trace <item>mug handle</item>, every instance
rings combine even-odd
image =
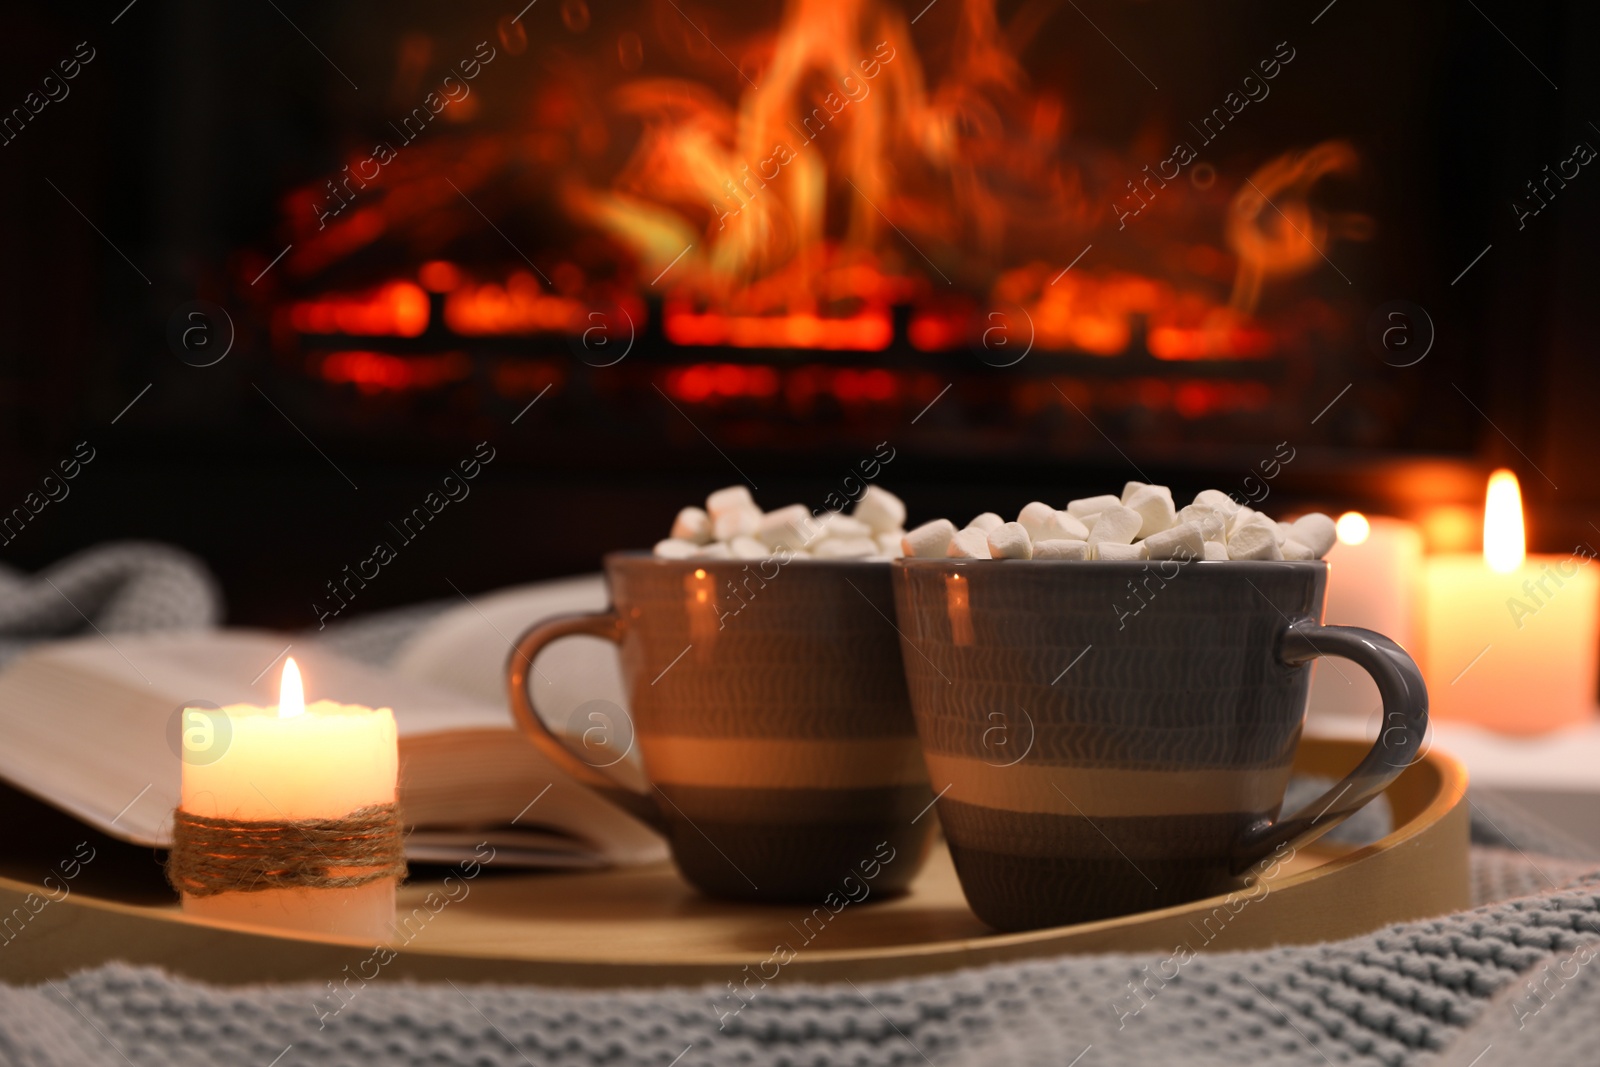
[[[668,834],[668,826],[659,807],[648,794],[634,790],[602,768],[593,765],[576,756],[539,715],[528,688],[528,679],[535,658],[546,646],[566,637],[581,635],[599,637],[620,645],[623,629],[620,616],[613,610],[603,612],[572,614],[552,617],[532,626],[520,637],[507,661],[506,673],[511,709],[515,720],[529,740],[559,768],[616,806],[663,834]]]
[[[1422,674],[1413,659],[1395,641],[1373,631],[1351,626],[1324,625],[1306,617],[1292,621],[1283,632],[1278,657],[1287,666],[1301,666],[1320,656],[1338,656],[1354,662],[1371,675],[1381,695],[1384,726],[1372,748],[1350,774],[1294,816],[1272,820],[1262,819],[1246,827],[1235,847],[1233,868],[1237,875],[1286,844],[1297,848],[1345,820],[1383,791],[1412,763],[1421,747],[1428,721],[1428,697]]]

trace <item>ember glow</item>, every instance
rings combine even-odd
[[[402,357],[374,351],[340,351],[327,354],[317,365],[317,372],[328,383],[353,385],[364,394],[433,389],[444,384],[465,379],[471,374],[471,360],[463,353],[455,352],[438,355]]]
[[[430,319],[427,294],[413,282],[395,281],[364,293],[334,294],[295,303],[288,311],[294,329],[307,334],[387,335],[413,338],[424,332]]]
[[[465,283],[454,289],[445,300],[445,320],[452,330],[465,336],[535,334],[547,332],[574,332],[582,329],[585,307],[580,301],[548,293],[529,271],[514,271],[504,285]]]

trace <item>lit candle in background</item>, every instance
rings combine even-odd
[[[1423,543],[1421,532],[1414,524],[1395,518],[1365,515],[1352,511],[1341,515],[1336,524],[1337,541],[1326,557],[1329,567],[1325,614],[1326,623],[1366,627],[1390,638],[1409,650],[1415,650],[1418,587],[1420,583]],[[1382,705],[1379,694],[1368,673],[1345,662],[1318,664],[1313,680],[1310,715],[1367,718]]]
[[[298,667],[291,657],[284,665],[278,706],[233,705],[209,714],[225,717],[228,733],[221,756],[205,761],[183,760],[180,809],[195,816],[246,821],[340,819],[360,809],[397,802],[397,731],[392,711],[321,701],[306,706]],[[326,888],[299,887],[225,892],[207,896],[183,895],[184,912],[208,918],[387,941],[393,921],[396,879],[389,877],[358,886]],[[185,709],[185,728],[194,709]]]
[[[1434,715],[1513,733],[1536,733],[1586,721],[1594,714],[1598,633],[1600,629],[1600,574],[1591,564],[1595,549],[1581,544],[1568,554],[1526,556],[1520,491],[1514,473],[1502,469],[1491,476],[1485,504],[1483,554],[1436,555],[1427,560],[1423,635],[1425,674]]]

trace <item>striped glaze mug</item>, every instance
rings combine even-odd
[[[1418,667],[1396,643],[1369,630],[1321,624],[1328,565],[1322,562],[929,560],[894,563],[896,602],[911,700],[940,817],[965,896],[978,917],[999,930],[1021,930],[1079,922],[1167,906],[1229,890],[1249,867],[1309,841],[1374,799],[1416,757],[1427,724],[1427,695]],[[1373,676],[1382,697],[1385,728],[1372,750],[1347,777],[1297,815],[1278,818],[1307,703],[1312,658],[1342,656]]]
[[[906,889],[927,855],[933,819],[919,819],[932,800],[906,692],[888,563],[775,558],[764,560],[670,560],[632,551],[608,555],[604,562],[611,607],[605,612],[557,617],[537,623],[521,636],[507,663],[507,679],[512,712],[526,734],[555,764],[667,837],[677,867],[689,882],[711,896],[750,900],[819,902],[870,863],[877,894],[892,894]],[[611,755],[602,761],[552,730],[538,714],[527,688],[534,661],[545,645],[574,634],[601,637],[618,645],[634,740],[646,785],[642,791]]]

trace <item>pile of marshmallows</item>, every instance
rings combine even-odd
[[[669,538],[654,545],[655,556],[674,559],[765,559],[777,555],[800,558],[886,560],[900,557],[906,511],[901,499],[875,485],[868,485],[849,515],[832,511],[815,511],[799,503],[763,513],[743,485],[717,490],[708,497],[705,508],[685,507],[677,515]]]
[[[1129,481],[1120,498],[1109,494],[1070,501],[1064,511],[1041,502],[1028,503],[1012,523],[989,511],[976,517],[962,530],[944,518],[924,524],[904,535],[903,546],[905,557],[934,558],[1078,560],[1311,560],[1321,558],[1335,543],[1335,523],[1320,512],[1306,515],[1291,523],[1277,522],[1216,490],[1202,490],[1188,506],[1176,508],[1169,487]]]
[[[867,487],[850,514],[809,509],[799,503],[763,513],[743,485],[712,492],[703,508],[687,507],[678,512],[670,537],[655,544],[654,555],[674,559],[765,559],[778,554],[797,558],[887,560],[900,557],[929,558],[1084,560],[1311,560],[1323,557],[1335,543],[1335,523],[1327,515],[1312,512],[1289,523],[1275,521],[1216,490],[1203,490],[1189,505],[1177,509],[1169,487],[1129,481],[1120,497],[1109,494],[1070,501],[1063,511],[1038,501],[1026,505],[1012,523],[989,511],[977,516],[962,530],[946,519],[933,520],[907,532],[903,528],[907,509],[899,498],[875,485]]]

